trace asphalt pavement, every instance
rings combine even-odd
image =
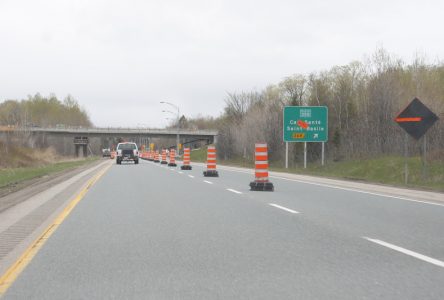
[[[249,182],[253,180],[253,171],[219,170],[220,177],[203,178],[201,166],[194,165],[192,171],[184,171],[151,162],[143,161],[138,165],[128,164],[114,165],[89,191],[48,240],[4,295],[4,299],[444,299],[444,204],[408,201],[403,199],[319,185],[313,185],[287,179],[271,178],[275,186],[275,192],[249,192]]]

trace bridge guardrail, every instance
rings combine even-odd
[[[180,130],[178,131],[174,129],[156,129],[134,128],[114,128],[110,127],[106,128],[54,128],[50,127],[46,128],[42,127],[22,127],[6,128],[0,127],[0,131],[16,131],[39,132],[44,132],[77,133],[91,134],[96,133],[101,134],[99,133],[134,134],[169,134],[174,135],[178,133],[181,135],[199,135],[214,136],[218,135],[218,131],[212,130]]]

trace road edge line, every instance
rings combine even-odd
[[[416,203],[418,203],[444,207],[444,204],[436,201],[438,200],[429,199],[419,200],[403,196],[399,196],[383,192],[377,192],[377,193],[353,187],[345,187],[328,183],[311,182],[307,180],[296,179],[283,177],[278,175],[272,175],[280,172],[272,171],[269,177],[277,179],[311,185],[320,186],[327,188],[342,190],[352,192],[354,192],[376,196],[401,200]],[[251,172],[246,170],[236,170],[232,168],[239,168],[225,165],[220,165],[220,168],[229,171],[233,172],[246,174],[250,174],[255,175]],[[334,180],[348,182],[347,180],[343,180],[339,178],[335,178]],[[368,182],[364,184],[377,185],[377,183]],[[330,178],[312,176],[321,179],[328,179]],[[291,175],[300,175],[298,174],[284,173]],[[395,187],[393,188],[404,189],[401,187]],[[432,193],[440,193],[435,191]],[[204,167],[203,165],[199,167]]]
[[[56,230],[61,223],[62,223],[75,207],[84,197],[93,185],[110,169],[111,165],[106,167],[86,183],[86,185],[68,205],[63,210],[43,232],[21,255],[6,271],[3,275],[0,276],[0,298],[4,295],[9,288],[32,260],[45,243]]]

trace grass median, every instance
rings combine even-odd
[[[309,163],[306,169],[299,167],[286,169],[281,167],[272,167],[272,171],[277,171],[327,177],[382,184],[408,188],[417,188],[444,192],[444,161],[437,161],[429,162],[424,170],[422,161],[420,157],[412,157],[407,160],[408,170],[408,183],[405,185],[404,168],[405,159],[403,157],[391,156],[381,156],[383,157],[335,162],[327,162],[325,166],[320,166],[320,162]]]
[[[54,163],[36,167],[10,168],[0,169],[0,188],[4,188],[12,185],[16,185],[25,181],[61,172],[70,170],[93,162],[99,160],[98,156],[85,159],[77,160],[62,161]]]

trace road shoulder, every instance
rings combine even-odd
[[[365,183],[339,179],[335,179],[306,175],[302,175],[290,173],[270,171],[269,173],[271,182],[273,178],[278,179],[294,181],[334,188],[357,191],[368,193],[372,193],[384,196],[395,197],[424,201],[429,201],[435,203],[444,204],[444,193],[402,188],[376,184],[372,183]],[[223,165],[218,165],[219,169],[245,173],[250,173],[253,181],[254,178],[254,171],[253,169]],[[205,164],[201,163],[193,163],[191,164],[205,168]]]
[[[72,174],[69,178],[67,173],[63,178],[49,188],[46,182],[32,187],[39,191],[28,197],[23,199],[20,203],[10,207],[0,213],[0,276],[4,274],[6,271],[43,232],[86,185],[88,181],[111,164],[111,161],[102,161],[98,164],[90,165],[88,169]]]
[[[23,199],[27,199],[49,188],[69,179],[78,174],[102,163],[104,160],[98,160],[80,166],[40,177],[24,181],[13,187],[4,188],[0,188],[0,212],[20,203]]]

